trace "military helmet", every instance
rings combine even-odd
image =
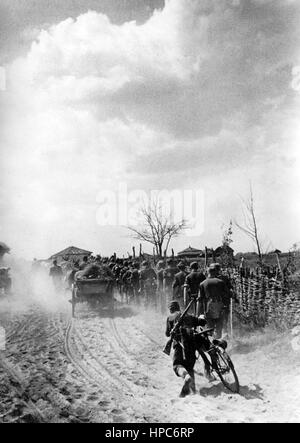
[[[168,306],[170,310],[180,310],[180,307],[178,301],[174,300],[172,300],[169,304]]]

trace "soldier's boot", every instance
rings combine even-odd
[[[184,379],[184,383],[182,389],[180,393],[180,397],[184,397],[188,395],[193,391],[193,387],[195,386],[193,377],[190,375],[186,369],[183,368],[178,370],[178,375]]]

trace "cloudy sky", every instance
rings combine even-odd
[[[149,192],[154,189],[202,190],[204,197],[204,232],[197,236],[184,236],[172,244],[177,251],[189,245],[196,247],[217,246],[222,237],[221,226],[231,219],[241,220],[241,196],[247,196],[250,180],[253,185],[260,231],[266,245],[285,250],[300,239],[299,172],[300,112],[300,1],[288,0],[67,0],[0,0],[0,64],[6,70],[6,91],[0,91],[0,153],[1,169],[0,208],[0,239],[7,242],[17,255],[45,257],[71,244],[104,254],[128,252],[131,242],[124,227],[117,226],[100,227],[98,217],[101,191],[118,191],[119,184],[126,184],[129,191],[140,189]],[[235,230],[233,247],[237,251],[254,249],[249,239]]]

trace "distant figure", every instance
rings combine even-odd
[[[226,291],[225,295],[223,296],[223,300],[224,306],[222,314],[223,316],[223,329],[227,334],[229,331],[228,325],[229,321],[230,313],[231,300],[233,297],[233,290],[230,278],[223,274],[222,275],[221,265],[217,262],[215,265],[217,273],[217,277],[224,281],[227,290]],[[236,298],[235,301],[237,301]]]
[[[165,267],[165,262],[161,259],[157,264],[156,270],[157,282],[157,293],[158,303],[160,307],[161,312],[164,313],[166,312],[166,298],[163,289],[163,284],[164,276],[163,278]]]
[[[142,264],[142,268],[139,273],[139,275],[140,289],[144,289],[145,284],[149,281],[152,283],[154,281],[156,281],[156,274],[153,268],[151,267],[149,262],[145,261]]]
[[[101,258],[97,258],[95,262],[87,265],[84,270],[76,273],[75,278],[84,279],[108,279],[114,281],[114,275],[111,269],[106,265],[101,263]]]
[[[80,270],[80,266],[78,261],[75,261],[73,264],[72,269],[67,273],[66,277],[66,281],[69,289],[71,289],[73,284],[75,280],[75,276],[78,271]]]
[[[139,272],[139,293],[143,295],[145,306],[148,306],[154,302],[154,305],[156,305],[156,298],[157,278],[156,273],[151,266],[149,262],[145,261],[142,264],[142,268]]]
[[[80,270],[84,270],[89,263],[89,260],[87,256],[84,256],[83,259],[82,263],[80,265]]]
[[[133,292],[134,301],[137,302],[138,302],[139,298],[138,299],[139,281],[139,270],[140,266],[138,262],[134,262],[133,265],[131,273],[131,280],[130,280]]]
[[[193,262],[190,266],[191,272],[187,275],[185,283],[187,284],[190,297],[191,296],[198,296],[200,283],[201,284],[205,279],[205,275],[200,271],[199,270],[199,266],[197,262]]]
[[[174,264],[174,262],[172,259],[168,259],[167,262],[167,266],[164,271],[163,274],[163,286],[166,305],[165,304],[166,309],[170,302],[173,298],[173,290],[172,286],[174,281],[175,275],[177,273],[177,269]]]
[[[63,270],[64,274],[66,274],[70,271],[71,271],[73,267],[71,262],[68,257],[63,257],[63,261],[61,262],[61,266]]]
[[[165,266],[165,264],[163,260],[160,260],[157,264],[156,270],[157,278],[157,285],[158,291],[163,291],[163,277]]]
[[[200,307],[200,314],[204,314],[207,321],[207,328],[215,328],[215,334],[216,338],[222,338],[223,322],[224,319],[223,314],[225,302],[230,296],[230,292],[225,282],[221,279],[217,277],[218,273],[216,265],[212,263],[208,270],[208,277],[200,285],[200,299],[199,303]]]
[[[184,286],[187,274],[185,265],[182,261],[177,266],[177,267],[179,271],[175,274],[173,283],[172,287],[173,291],[173,298],[176,299],[180,299],[181,303],[183,300],[183,296]]]
[[[53,265],[50,269],[50,270],[49,274],[52,279],[54,286],[56,291],[61,291],[62,289],[63,275],[63,271],[61,267],[57,264],[57,260],[55,260],[53,261]]]
[[[165,289],[169,289],[171,288],[174,281],[175,274],[177,273],[177,269],[172,259],[168,259],[167,262],[167,266],[165,270],[163,275],[164,279],[164,285]]]

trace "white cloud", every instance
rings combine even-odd
[[[292,2],[201,0],[168,0],[163,10],[156,12],[143,26],[132,22],[115,25],[103,14],[88,12],[75,19],[68,19],[41,32],[26,56],[15,61],[9,68],[10,90],[5,99],[6,125],[2,140],[3,179],[2,201],[7,211],[2,223],[2,233],[13,239],[13,230],[25,225],[28,232],[38,232],[40,241],[47,231],[55,245],[64,238],[96,240],[98,230],[95,219],[96,194],[102,188],[114,188],[116,182],[127,180],[131,186],[148,188],[160,182],[162,187],[204,186],[210,198],[220,202],[230,198],[237,187],[244,188],[243,181],[254,176],[257,181],[261,200],[264,191],[268,196],[276,180],[288,171],[294,181],[283,182],[283,188],[289,192],[293,182],[296,188],[295,166],[296,114],[299,105],[291,87],[293,67],[299,64],[297,51],[299,7]],[[229,217],[233,207],[221,205],[224,218]],[[288,230],[291,223],[276,210],[279,225],[284,218]],[[220,176],[228,184],[220,189],[218,181]],[[207,214],[209,221],[214,219],[213,208]],[[49,239],[39,250],[49,250]],[[293,208],[296,196],[290,192]],[[277,207],[284,201],[283,190]]]

